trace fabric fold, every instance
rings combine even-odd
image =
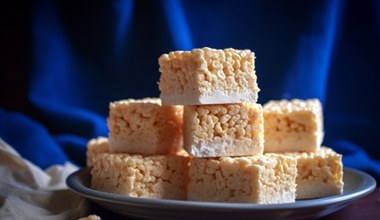
[[[0,219],[24,219],[53,220],[76,219],[85,215],[87,208],[87,201],[83,198],[70,191],[67,187],[65,183],[67,176],[79,168],[68,162],[63,165],[54,165],[45,170],[40,169],[39,167],[24,159],[10,146],[0,139]]]

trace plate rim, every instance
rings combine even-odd
[[[348,203],[361,198],[371,193],[376,187],[376,182],[374,178],[365,172],[352,168],[344,167],[344,173],[350,173],[362,181],[359,186],[346,194],[345,193],[338,195],[315,199],[305,200],[300,200],[292,203],[272,204],[233,203],[217,202],[190,201],[184,200],[157,199],[151,198],[139,198],[133,197],[95,190],[88,187],[79,180],[80,175],[90,175],[90,168],[82,168],[69,175],[66,179],[66,184],[69,189],[82,196],[89,199],[117,204],[128,205],[151,207],[163,209],[178,207],[182,209],[200,210],[204,209],[211,210],[236,211],[273,210],[296,209],[300,209],[314,207],[318,207],[335,204]]]

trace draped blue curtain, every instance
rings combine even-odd
[[[157,60],[160,54],[175,50],[188,50],[201,47],[251,49],[256,55],[256,67],[260,89],[259,102],[264,103],[271,99],[292,98],[319,98],[323,104],[325,120],[325,144],[344,154],[344,166],[357,167],[380,177],[380,147],[377,138],[380,122],[378,101],[380,92],[378,90],[380,66],[380,1],[371,0],[357,1],[330,0],[320,1],[259,1],[175,0],[147,1],[119,0],[99,2],[85,1],[41,1],[28,3],[19,14],[6,14],[11,18],[20,16],[23,43],[8,44],[6,51],[12,51],[14,45],[24,45],[27,50],[19,50],[20,56],[27,57],[16,63],[10,58],[4,72],[5,82],[15,82],[20,88],[16,90],[9,85],[2,88],[0,111],[0,137],[17,149],[22,155],[42,167],[69,160],[83,166],[85,162],[85,146],[88,139],[101,135],[108,136],[106,121],[109,102],[120,99],[159,96],[157,83],[159,76]],[[25,68],[14,67],[23,62]],[[8,11],[5,6],[1,13]]]

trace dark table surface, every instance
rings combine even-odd
[[[345,219],[354,220],[380,220],[380,187],[376,187],[375,191],[365,197],[355,201],[349,205],[338,211],[334,213],[324,217],[320,218],[320,220],[347,220]],[[102,220],[113,219],[113,220],[126,219],[132,219],[111,212],[99,206],[94,203],[91,203],[91,211],[89,212],[96,214],[102,218]]]
[[[323,220],[341,220],[345,219],[354,220],[368,220],[366,219],[373,220],[380,220],[380,187],[377,187],[374,192],[361,199],[355,201],[351,204],[344,208],[330,215],[329,215],[319,219]]]

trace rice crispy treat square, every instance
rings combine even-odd
[[[290,157],[283,155],[269,154],[265,154],[260,156],[234,157],[206,158],[192,158],[189,171],[190,181],[188,188],[188,200],[201,201],[224,202],[251,203],[263,204],[286,203],[294,202],[295,198],[296,186],[295,181],[297,173],[296,162],[295,158]]]
[[[317,152],[307,153],[286,153],[287,156],[291,156],[297,159],[297,172],[298,172],[296,180],[297,186],[296,199],[311,199],[342,194],[344,185],[343,178],[343,172],[342,155],[337,153],[330,148],[323,146]]]
[[[192,157],[211,157],[234,156],[259,155],[263,154],[264,142],[263,110],[261,104],[251,103],[244,103],[242,104],[226,104],[204,105],[184,106],[184,148]]]
[[[264,125],[265,145],[264,152],[317,152],[320,147],[323,140],[324,133],[323,130],[323,118],[322,105],[318,99],[310,99],[306,100],[295,99],[291,100],[287,100],[271,101],[265,104],[263,108],[264,110]]]
[[[182,200],[186,199],[186,189],[189,158],[175,155],[158,155],[152,156],[132,155],[121,153],[102,153],[94,155],[93,166],[91,170],[91,187],[97,190],[134,197],[154,198],[165,199],[178,199]]]
[[[110,103],[110,110],[108,119],[109,135],[109,142],[110,152],[133,153],[146,155],[165,154],[176,154],[182,149],[183,143],[183,136],[182,132],[183,122],[183,106],[162,106],[159,98],[146,98],[138,100],[131,99],[118,101]]]
[[[257,102],[259,89],[257,83],[257,78],[255,70],[254,53],[249,50],[238,50],[230,48],[226,49],[215,49],[204,47],[206,48],[195,49],[188,51],[174,51],[167,54],[164,54],[159,57],[159,70],[161,73],[159,84],[160,95],[163,105],[191,105],[214,104],[230,103]]]

